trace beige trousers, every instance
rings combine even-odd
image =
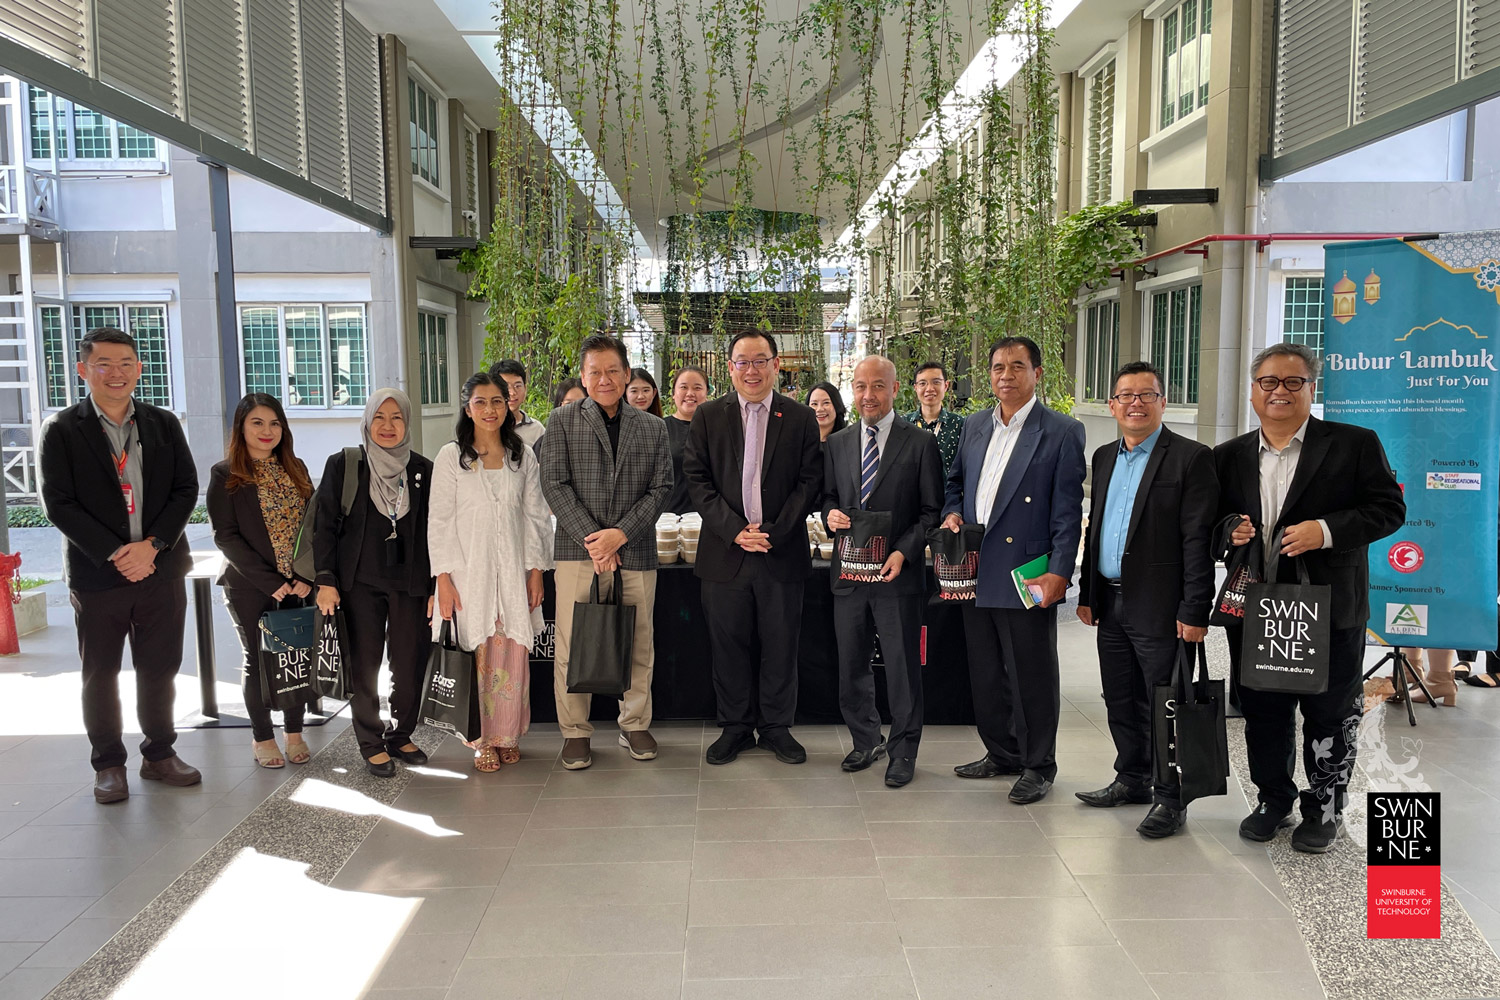
[[[555,667],[554,690],[557,718],[564,738],[588,738],[594,729],[588,718],[592,695],[567,693],[567,671],[571,644],[574,602],[588,602],[593,573],[591,562],[558,560],[555,569],[556,608],[555,615]],[[657,571],[622,570],[623,603],[637,607],[632,653],[631,685],[620,700],[619,727],[623,732],[648,730],[652,722],[651,683],[654,666],[654,637],[653,618]],[[600,600],[610,597],[613,589],[613,574],[600,577]]]

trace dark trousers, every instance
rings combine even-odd
[[[1485,656],[1485,661],[1484,673],[1500,674],[1500,651],[1486,651]],[[1477,666],[1477,662],[1479,658],[1479,650],[1455,650],[1458,659]]]
[[[1151,723],[1153,686],[1170,683],[1177,652],[1178,638],[1144,634],[1126,618],[1121,588],[1109,585],[1096,635],[1102,685],[1110,730],[1117,752],[1115,767],[1118,781],[1135,789],[1153,784],[1154,802],[1180,808],[1180,784],[1174,772],[1167,784],[1153,782]]]
[[[183,576],[157,572],[142,581],[101,591],[70,591],[82,665],[82,702],[84,722],[92,747],[91,760],[96,772],[126,764],[127,752],[122,740],[123,725],[118,683],[124,644],[128,638],[136,677],[137,719],[145,736],[139,748],[145,760],[158,761],[173,757],[176,736],[174,714],[175,680],[181,664],[187,599]]]
[[[857,587],[851,594],[834,594],[834,622],[839,654],[839,688],[841,713],[849,729],[855,750],[869,751],[881,741],[881,725],[877,707],[874,674],[871,662],[873,636],[879,635],[883,659],[887,694],[892,720],[886,743],[890,757],[916,757],[921,734],[923,714],[923,691],[920,644],[924,594],[882,594],[883,583]]]
[[[1301,709],[1303,765],[1314,797],[1326,808],[1330,803],[1342,810],[1356,755],[1357,732],[1363,709],[1363,687],[1362,682],[1365,628],[1333,629],[1329,651],[1330,677],[1328,689],[1320,695],[1300,695],[1257,691],[1239,684],[1239,696],[1245,719],[1245,735],[1250,775],[1257,787],[1259,801],[1279,811],[1289,810],[1299,797],[1295,773],[1296,710]],[[1233,674],[1238,677],[1243,626],[1226,627]]]
[[[787,730],[793,725],[797,698],[797,665],[804,582],[787,583],[773,578],[760,555],[748,553],[736,578],[728,582],[702,581],[701,596],[710,637],[718,724],[727,732],[748,733],[754,729],[764,733]]]
[[[1056,639],[1057,607],[1025,609],[982,608],[966,605],[963,611],[972,692],[979,734],[988,754],[997,761],[1041,772],[1050,781],[1056,776],[1055,751],[1061,699]]]
[[[347,628],[350,658],[351,716],[362,755],[367,759],[409,742],[420,711],[422,677],[431,644],[431,632],[426,613],[426,597],[416,597],[404,592],[358,583],[340,596]],[[378,677],[383,654],[387,654],[392,677],[390,700],[392,722],[388,728],[381,717]]]
[[[256,590],[239,588],[235,589],[225,588],[226,606],[241,642],[244,655],[242,666],[242,689],[247,712],[252,724],[252,732],[254,741],[272,740],[274,733],[270,709],[265,700],[262,687],[259,622],[262,615],[279,605],[270,596]],[[284,712],[284,730],[290,734],[300,733],[303,729],[304,707],[300,705]]]

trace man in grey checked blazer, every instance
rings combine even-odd
[[[612,337],[595,334],[582,343],[582,379],[589,398],[553,410],[540,446],[542,490],[557,520],[555,539],[555,700],[559,725],[565,738],[561,761],[566,769],[577,770],[591,765],[589,710],[592,696],[567,693],[567,680],[574,602],[587,601],[595,573],[601,574],[600,599],[610,596],[615,568],[622,570],[623,603],[636,606],[630,686],[619,702],[620,743],[637,761],[655,758],[658,748],[649,731],[652,716],[650,687],[654,663],[653,617],[656,576],[655,524],[671,491],[673,472],[664,420],[622,402],[631,375],[625,344]]]

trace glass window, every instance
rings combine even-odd
[[[75,157],[79,159],[112,159],[111,135],[113,131],[113,122],[93,110],[74,105],[73,110],[73,127],[75,146]]]
[[[437,187],[442,188],[438,154],[439,122],[438,101],[414,80],[409,80],[409,94],[411,109],[411,119],[409,132],[412,152],[412,172]]]
[[[148,305],[73,305],[71,317],[71,335],[65,344],[62,307],[45,305],[39,311],[44,403],[48,408],[63,408],[85,397],[88,389],[75,370],[79,342],[88,331],[100,327],[121,328],[135,337],[142,371],[135,396],[144,402],[167,408],[173,406],[169,344],[165,305]]]
[[[1199,363],[1201,320],[1201,284],[1153,294],[1151,302],[1151,361],[1163,374],[1166,383],[1167,403],[1175,405],[1197,405],[1199,393]]]
[[[158,306],[129,306],[125,309],[128,321],[127,331],[135,337],[142,368],[142,375],[135,394],[137,398],[156,406],[172,408],[172,397],[165,309]]]
[[[418,320],[420,355],[421,401],[422,405],[444,405],[450,401],[449,378],[449,358],[445,315],[419,311]]]
[[[45,91],[28,88],[30,99],[30,138],[33,158],[48,158],[52,156],[52,143],[55,138],[58,142],[57,157],[66,158],[68,154],[66,115],[61,101],[56,101],[54,113],[50,114],[48,108],[50,95]]]
[[[288,406],[312,408],[363,407],[369,393],[368,352],[365,340],[365,306],[359,305],[292,304],[245,306],[240,309],[242,363],[245,392],[264,392],[280,399]]]
[[[1286,342],[1306,345],[1322,358],[1324,343],[1324,282],[1322,277],[1286,278],[1285,286],[1282,339]],[[1314,401],[1320,403],[1324,400],[1321,375],[1314,386]]]
[[[1086,203],[1092,205],[1102,204],[1111,200],[1115,105],[1115,60],[1110,60],[1104,67],[1089,78],[1087,92],[1086,188],[1085,193]]]
[[[1110,393],[1114,372],[1118,369],[1119,333],[1119,303],[1112,300],[1089,306],[1085,311],[1085,338],[1084,401],[1106,402]]]
[[[150,134],[63,99],[54,97],[55,114],[48,115],[48,92],[28,86],[30,156],[37,159],[51,157],[53,140],[57,145],[57,158],[65,160],[154,160],[159,158],[157,140]]]
[[[70,405],[68,390],[70,367],[68,352],[64,340],[64,330],[62,310],[61,306],[45,306],[40,309],[40,330],[42,350],[45,405],[50,408],[62,408]]]
[[[1160,122],[1159,127],[1164,128],[1206,106],[1208,99],[1211,42],[1212,0],[1184,0],[1161,19]]]

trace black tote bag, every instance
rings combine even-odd
[[[337,607],[332,615],[324,615],[320,612],[315,616],[316,640],[313,670],[313,685],[317,696],[346,702],[350,697],[347,675],[349,659],[347,640],[347,629],[342,611]]]
[[[925,535],[933,553],[934,571],[938,586],[933,601],[952,602],[974,602],[977,590],[980,551],[986,526],[965,522],[956,533],[942,527],[933,528]]]
[[[629,688],[637,607],[623,603],[623,585],[621,571],[617,568],[614,572],[612,600],[603,604],[599,597],[599,574],[594,574],[588,603],[575,602],[567,674],[567,693],[607,695],[618,698]]]
[[[1230,515],[1215,528],[1216,549],[1226,564],[1226,579],[1217,596],[1209,617],[1209,624],[1223,627],[1244,624],[1246,592],[1252,584],[1263,582],[1263,575],[1260,569],[1264,564],[1262,543],[1258,533],[1246,545],[1234,546],[1229,540],[1229,536],[1242,519],[1239,515]]]
[[[451,732],[465,741],[475,741],[481,734],[479,684],[474,654],[460,649],[453,638],[453,622],[445,619],[441,628],[439,640],[432,644],[425,673],[420,717],[423,723]]]
[[[1319,694],[1327,690],[1329,679],[1329,643],[1331,635],[1331,587],[1311,584],[1303,558],[1294,559],[1300,582],[1293,584],[1263,582],[1251,584],[1246,590],[1245,625],[1241,645],[1238,682],[1250,690],[1294,694]]]
[[[1208,679],[1205,644],[1179,641],[1177,659],[1170,682],[1153,686],[1152,695],[1153,770],[1156,784],[1171,785],[1174,774],[1181,789],[1181,801],[1184,806],[1195,799],[1226,794],[1229,768],[1225,714],[1225,681]],[[1193,678],[1196,661],[1197,677]]]
[[[313,665],[316,640],[315,607],[299,606],[278,608],[264,613],[259,620],[260,681],[263,702],[270,707],[283,712],[312,703],[319,697],[313,683]]]
[[[882,582],[881,571],[891,552],[891,539],[892,519],[889,511],[871,511],[856,509],[847,512],[851,527],[837,532],[831,569],[833,584],[837,590],[856,585]]]

